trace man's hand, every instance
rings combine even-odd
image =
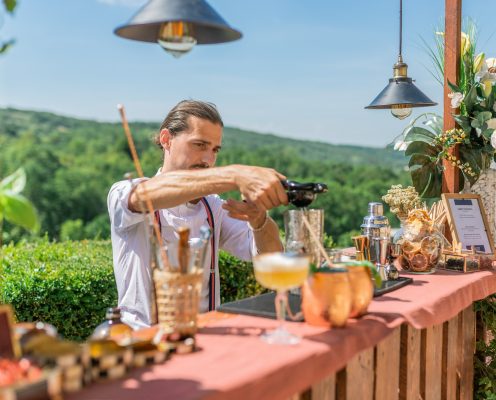
[[[228,199],[221,207],[227,211],[228,211],[228,215],[233,218],[249,222],[254,229],[258,229],[265,222],[266,216],[266,211],[257,207],[254,203],[252,203],[241,201],[237,201],[232,199]]]
[[[288,200],[286,192],[280,181],[287,178],[273,169],[268,168],[240,165],[234,165],[229,167],[233,169],[234,179],[235,183],[243,196],[249,203],[253,203],[257,208],[263,211],[276,207],[282,204],[288,204]]]

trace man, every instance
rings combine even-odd
[[[267,215],[267,210],[288,202],[286,193],[280,181],[286,178],[273,169],[240,165],[214,167],[218,153],[221,148],[223,121],[213,104],[190,100],[180,102],[167,115],[156,138],[156,142],[163,152],[163,164],[156,176],[149,179],[117,182],[112,187],[108,196],[114,266],[119,302],[124,321],[135,328],[147,326],[152,322],[150,296],[152,289],[151,272],[149,268],[150,254],[150,245],[147,239],[146,208],[142,206],[145,195],[151,200],[164,243],[178,242],[177,228],[184,226],[190,227],[191,237],[199,237],[200,227],[209,223],[213,228],[212,237],[213,243],[207,250],[200,308],[202,312],[214,309],[220,304],[218,260],[218,250],[223,249],[244,260],[249,260],[257,253],[282,250],[277,224]],[[246,201],[221,200],[218,194],[237,189]]]

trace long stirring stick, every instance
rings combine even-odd
[[[323,246],[315,233],[312,228],[306,216],[303,211],[302,219],[312,238],[317,245],[322,255],[328,264],[330,268],[333,264],[326,252]]]
[[[163,246],[163,242],[157,222],[153,217],[154,211],[151,201],[147,195],[146,182],[143,182],[143,195],[149,216],[152,221],[154,231],[159,247],[160,254],[163,264],[165,270],[170,270],[170,266],[165,252]],[[143,172],[135,146],[134,142],[127,120],[124,107],[121,103],[117,107],[121,116],[122,124],[124,129],[135,167],[139,177],[143,178],[144,176]]]

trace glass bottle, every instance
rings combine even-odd
[[[106,320],[96,327],[90,338],[90,351],[92,357],[98,357],[105,353],[116,351],[122,346],[128,346],[131,342],[133,328],[121,321],[121,313],[119,308],[108,308],[106,314]]]

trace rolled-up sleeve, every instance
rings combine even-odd
[[[128,202],[132,187],[130,181],[121,181],[114,184],[108,193],[107,202],[111,225],[116,231],[123,231],[136,224],[141,222],[145,219],[145,215],[141,213],[136,213],[129,210]],[[133,186],[140,182],[146,178],[133,180]]]
[[[221,221],[220,238],[219,247],[244,261],[251,261],[253,256],[258,253],[253,233],[249,228],[247,222],[229,217],[225,210],[221,209],[222,216]]]

